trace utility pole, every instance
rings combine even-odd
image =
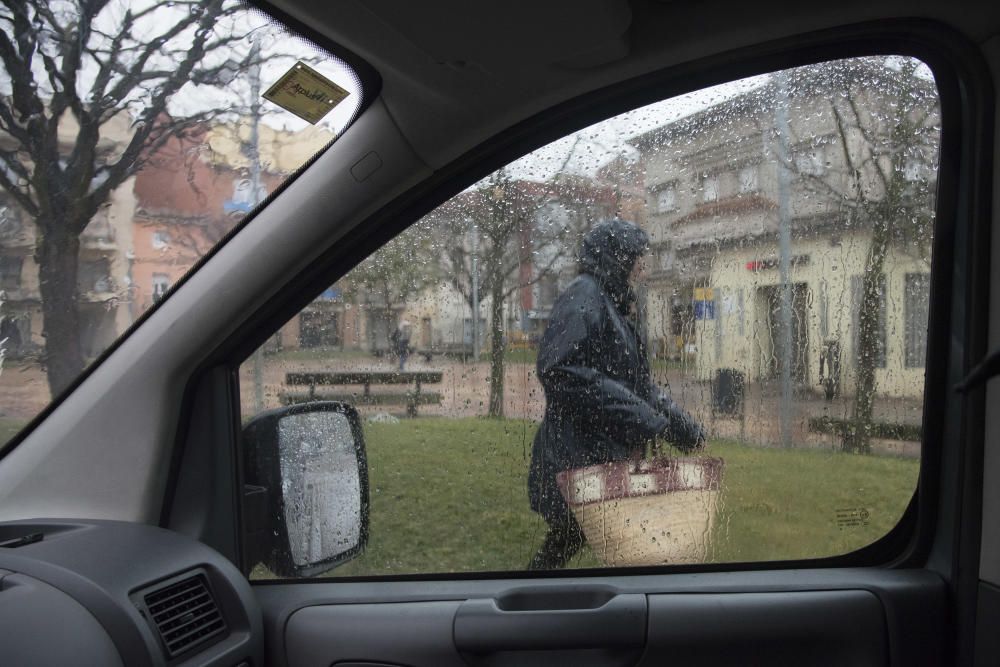
[[[251,45],[250,53],[251,65],[249,74],[250,86],[250,131],[249,148],[250,176],[252,192],[251,197],[251,210],[255,209],[260,200],[261,182],[261,172],[259,144],[260,90],[261,86],[260,77],[260,47],[256,35],[250,35]],[[255,412],[261,412],[264,408],[263,373],[264,357],[262,344],[254,353],[254,365]]]
[[[792,368],[793,355],[792,342],[792,287],[790,274],[791,266],[790,173],[787,166],[790,158],[789,138],[790,134],[788,111],[787,74],[782,71],[775,76],[776,93],[775,124],[778,142],[778,206],[780,297],[780,365],[781,375],[780,430],[781,445],[786,448],[791,446]]]

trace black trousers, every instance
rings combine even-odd
[[[586,540],[582,530],[571,510],[560,495],[549,510],[544,517],[548,525],[548,530],[542,545],[528,564],[527,570],[549,570],[562,568],[582,547]]]

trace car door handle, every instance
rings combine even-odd
[[[637,649],[644,646],[647,632],[647,600],[644,594],[618,594],[606,596],[575,598],[585,605],[590,599],[594,606],[567,607],[567,598],[538,593],[536,597],[528,596],[529,604],[506,605],[504,599],[470,599],[461,604],[456,613],[453,632],[456,649],[462,652],[483,654],[504,651],[594,649]],[[524,596],[519,596],[519,601],[524,602]]]

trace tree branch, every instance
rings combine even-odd
[[[164,112],[168,99],[187,82],[194,67],[205,55],[204,47],[215,21],[222,12],[222,0],[213,0],[206,5],[197,23],[194,40],[185,60],[178,64],[177,71],[159,87],[137,120],[133,136],[118,161],[108,166],[109,178],[94,190],[89,197],[92,201],[104,201],[113,189],[134,172],[134,163],[140,156],[146,145],[147,140],[157,125],[157,118]]]
[[[194,25],[199,26],[192,49],[196,49],[200,52],[206,38],[205,34],[211,25],[205,25],[205,17],[210,16],[214,19],[216,15],[210,10],[219,8],[220,3],[216,0],[204,8],[201,16],[193,12],[160,35],[152,39],[141,51],[137,59],[128,69],[122,68],[117,70],[124,73],[122,77],[104,97],[113,105],[119,104],[135,87],[138,79],[150,58],[172,39]],[[185,65],[190,59],[190,51],[189,58],[182,62],[179,67]]]
[[[870,129],[865,127],[863,123],[855,100],[848,94],[847,101],[857,121],[857,127],[864,137],[873,153],[874,157],[875,149],[878,144],[870,133]],[[873,160],[877,172],[882,181],[885,191],[888,192],[890,186],[891,178],[885,171],[877,158]]]
[[[5,170],[0,169],[0,189],[6,192],[31,216],[37,216],[38,212],[38,207],[31,197],[29,189],[23,189],[12,180],[10,178]],[[2,155],[4,162],[7,162],[7,155]]]
[[[21,115],[21,120],[44,112],[44,108],[35,91],[34,77],[30,67],[30,62],[35,48],[33,42],[29,42],[24,48],[26,52],[20,52],[10,40],[5,32],[0,31],[0,58],[11,80],[13,108]],[[15,11],[14,18],[15,33],[32,30],[26,19],[23,6],[19,11]]]
[[[7,103],[6,99],[0,97],[0,129],[4,130],[22,144],[26,148],[30,145],[31,137],[29,133],[20,125],[16,121],[13,116],[13,112]]]

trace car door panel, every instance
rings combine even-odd
[[[578,578],[547,582],[512,580],[432,582],[357,582],[272,585],[257,585],[254,589],[263,608],[271,660],[277,665],[328,665],[351,661],[414,665],[559,663],[564,664],[680,664],[917,665],[941,664],[948,620],[944,616],[946,592],[943,580],[927,571],[851,570],[812,570],[624,577]]]

